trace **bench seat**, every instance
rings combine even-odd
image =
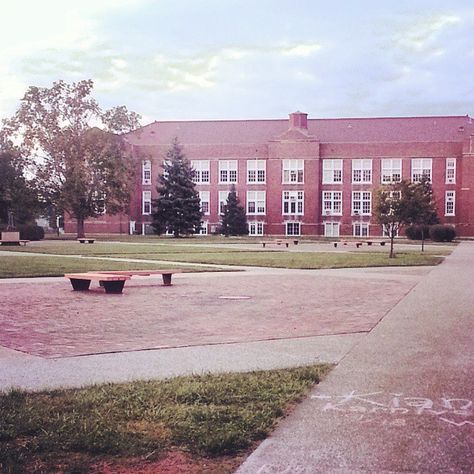
[[[78,242],[82,244],[87,243],[92,244],[96,241],[95,240],[94,238],[77,238]]]
[[[283,244],[288,248],[291,241],[290,240],[282,239],[277,239],[275,240],[269,240],[259,242],[262,244],[262,245],[264,249],[267,244],[272,245],[283,245]]]
[[[123,275],[131,277],[134,276],[141,276],[162,275],[163,281],[163,286],[171,286],[172,275],[176,273],[181,273],[184,271],[180,269],[163,269],[161,270],[124,270],[114,271],[94,272],[100,274],[108,274]]]
[[[89,273],[79,273],[65,274],[64,277],[69,278],[74,291],[88,291],[92,280],[98,280],[100,285],[104,287],[106,293],[121,294],[126,280],[130,280],[131,276],[112,273],[105,274],[96,272],[96,273],[91,272]]]

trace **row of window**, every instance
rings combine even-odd
[[[282,191],[282,215],[304,215],[304,191]],[[372,213],[372,191],[352,191],[351,215],[360,216],[370,216]],[[322,191],[322,216],[342,216],[342,191]],[[266,215],[266,191],[247,191],[246,198],[246,211],[248,215]],[[445,196],[445,216],[455,216],[455,191],[446,191]],[[200,191],[199,195],[201,202],[201,209],[205,216],[210,214],[210,191]],[[143,191],[142,196],[142,214],[147,215],[152,213],[151,196],[151,191]],[[219,213],[223,214],[228,197],[229,191],[219,191]]]
[[[304,160],[294,160],[282,160],[282,184],[304,183]],[[343,159],[323,159],[322,184],[341,184],[343,180]],[[381,183],[386,184],[402,181],[402,159],[381,159]],[[352,183],[372,184],[372,159],[352,159]],[[247,184],[266,184],[266,160],[247,160]],[[219,160],[219,184],[236,184],[238,179],[238,160]],[[411,182],[419,182],[423,176],[427,176],[431,181],[432,173],[432,158],[419,158],[411,160]],[[193,174],[193,181],[197,184],[210,184],[210,160],[192,160]],[[455,184],[456,178],[456,158],[446,158],[446,184]],[[142,184],[151,185],[151,161],[147,160],[142,162]]]

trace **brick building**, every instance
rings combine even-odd
[[[334,237],[339,235],[370,236],[381,235],[382,230],[371,215],[375,190],[384,184],[402,179],[417,180],[425,173],[430,176],[441,222],[454,225],[459,236],[474,236],[474,124],[470,116],[394,118],[308,119],[306,113],[296,112],[289,115],[289,120],[176,121],[155,122],[127,135],[137,166],[137,177],[129,215],[103,216],[86,222],[86,232],[139,233],[151,232],[151,200],[155,198],[157,180],[165,154],[175,136],[195,169],[195,180],[205,214],[203,233],[212,233],[220,223],[220,208],[225,203],[231,184],[235,185],[239,198],[247,213],[250,235],[317,235]],[[67,221],[65,231],[74,233],[74,222]]]

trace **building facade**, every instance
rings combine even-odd
[[[343,236],[380,236],[383,231],[372,215],[375,192],[382,186],[405,179],[416,182],[424,175],[430,176],[441,222],[453,225],[459,236],[474,236],[474,123],[469,116],[394,118],[309,119],[305,113],[296,112],[289,115],[289,120],[197,121],[155,122],[126,136],[136,162],[136,179],[129,215],[103,216],[86,222],[86,232],[123,233],[151,233],[152,200],[156,197],[156,186],[165,155],[176,136],[193,167],[196,187],[200,194],[203,213],[203,234],[214,233],[219,226],[222,209],[230,189],[234,185],[241,203],[246,209],[250,235],[281,235],[290,236],[311,235],[332,237]],[[66,232],[74,232],[74,221],[66,221]]]

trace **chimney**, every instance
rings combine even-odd
[[[298,111],[295,112],[290,114],[289,115],[289,129],[295,129],[306,130],[308,129],[307,116],[308,114]]]

